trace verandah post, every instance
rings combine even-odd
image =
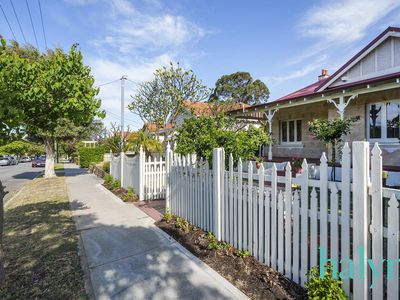
[[[145,157],[144,152],[142,146],[140,146],[139,155],[139,179],[138,177],[139,183],[139,200],[144,200],[144,188],[145,180],[144,175]]]
[[[224,164],[224,153],[223,148],[214,148],[213,151],[213,201],[213,230],[214,234],[219,241],[222,237],[222,210],[221,212],[223,196]]]
[[[110,157],[110,167],[109,172],[112,177],[113,172],[112,174],[113,168],[113,157],[114,159],[112,151],[110,150],[109,154],[110,153],[109,159]]]
[[[354,281],[353,295],[354,299],[368,299],[368,264],[367,260],[368,240],[368,200],[369,170],[369,143],[362,141],[352,142],[353,154],[353,225],[353,252],[354,270],[361,270],[359,276],[355,276]]]

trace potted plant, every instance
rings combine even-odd
[[[293,158],[292,161],[292,166],[295,171],[296,174],[301,174],[303,170],[302,167],[302,159],[300,158]]]

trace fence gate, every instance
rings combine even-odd
[[[111,157],[110,162],[110,173],[113,178],[120,180],[122,187],[126,189],[132,187],[139,196],[139,200],[149,200],[164,199],[166,195],[166,161],[162,156],[158,157],[153,157],[149,156],[146,158],[143,149],[141,148],[138,154],[133,157],[128,157],[123,152],[116,156],[110,154]]]

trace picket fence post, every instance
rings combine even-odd
[[[109,170],[111,177],[113,173],[112,174],[113,168],[113,154],[111,150],[109,151],[110,155],[110,170]]]
[[[144,152],[142,146],[140,146],[139,155],[139,200],[144,200],[144,189],[145,177],[144,179],[145,174],[144,170],[145,162],[145,157]]]
[[[378,262],[383,262],[383,212],[382,178],[382,161],[381,150],[376,142],[372,150],[371,165],[371,185],[372,189],[371,198],[372,212],[371,219],[372,251],[372,258],[374,262]],[[382,299],[384,294],[383,291],[383,276],[376,276],[379,278],[373,278],[374,282],[374,287],[372,290],[373,299]],[[383,274],[383,268],[382,264],[378,263],[376,267],[378,274]]]
[[[120,154],[120,179],[121,187],[123,187],[124,177],[124,155],[125,157],[123,150]]]
[[[169,209],[170,210],[171,193],[170,188],[170,172],[171,168],[172,152],[171,147],[169,142],[167,143],[165,159],[166,160],[165,169],[165,183],[166,187],[165,194],[165,205],[166,213]]]
[[[213,230],[215,237],[220,241],[222,237],[222,210],[221,212],[222,206],[223,197],[224,179],[224,173],[225,169],[224,164],[224,153],[223,148],[214,148],[213,151],[213,190],[214,188],[213,195],[213,223],[214,227]]]
[[[369,167],[369,143],[367,142],[358,141],[352,143],[353,153],[352,157],[353,159],[353,252],[354,270],[360,270],[360,274],[354,278],[354,282],[353,295],[354,299],[368,299],[368,264],[367,260],[368,240],[368,201]]]

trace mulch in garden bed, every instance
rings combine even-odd
[[[135,202],[139,201],[138,195],[134,194],[130,196],[128,194],[128,190],[125,190],[127,189],[121,187],[114,189],[113,189],[111,185],[106,183],[103,183],[103,186],[109,190],[115,195],[121,199],[125,202]]]
[[[214,250],[209,250],[210,239],[205,232],[191,225],[182,230],[182,219],[179,224],[174,216],[168,223],[164,219],[156,223],[156,225],[175,239],[191,252],[215,270],[252,299],[306,299],[306,294],[305,289],[290,280],[278,272],[259,262],[253,256],[243,257],[237,257],[237,250],[232,247],[225,245],[224,249]]]

